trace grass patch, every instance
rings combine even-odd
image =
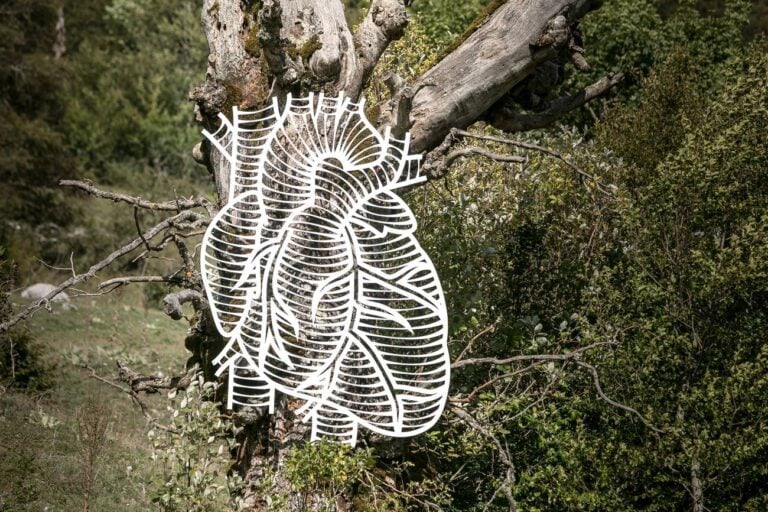
[[[141,288],[136,287],[104,297],[88,297],[75,300],[76,310],[65,311],[57,305],[52,313],[38,312],[25,327],[37,352],[41,354],[53,385],[43,392],[0,389],[0,511],[60,511],[83,510],[82,476],[84,469],[82,428],[77,423],[95,402],[108,418],[104,445],[97,459],[90,501],[90,511],[144,512],[156,508],[151,502],[151,489],[164,470],[152,461],[147,422],[128,395],[93,379],[76,365],[86,363],[103,377],[114,379],[116,359],[123,360],[142,373],[180,373],[189,354],[182,348],[187,326],[184,321],[174,322],[157,309],[147,306]],[[144,398],[152,416],[162,423],[167,420],[167,398],[159,395]]]

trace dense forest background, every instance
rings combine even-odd
[[[452,355],[503,358],[513,354],[565,354],[595,344],[581,359],[563,358],[504,368],[489,381],[489,369],[473,365],[455,372],[452,386],[462,401],[451,406],[469,408],[483,429],[469,429],[450,412],[434,431],[415,440],[406,459],[362,449],[338,462],[335,447],[306,447],[290,464],[309,491],[371,487],[360,510],[506,510],[512,497],[520,510],[756,510],[768,510],[768,102],[768,2],[609,0],[582,21],[591,71],[563,77],[563,88],[587,84],[609,72],[623,71],[625,79],[614,92],[547,129],[518,135],[518,140],[547,147],[598,179],[586,181],[560,160],[532,153],[524,165],[507,165],[471,158],[407,198],[420,223],[419,239],[436,264],[449,304]],[[165,0],[6,0],[0,7],[0,318],[23,302],[17,292],[33,282],[63,280],[73,267],[83,270],[134,234],[141,219],[131,210],[58,188],[57,180],[75,177],[147,199],[213,195],[209,175],[192,158],[191,149],[200,138],[188,92],[204,73],[207,52],[196,2]],[[95,288],[80,289],[75,309],[41,312],[0,339],[0,510],[74,510],[89,502],[92,510],[226,510],[228,490],[238,484],[224,475],[237,430],[202,403],[203,388],[185,397],[149,399],[151,421],[146,421],[128,396],[92,376],[109,376],[118,357],[148,372],[177,372],[185,366],[184,326],[166,319],[159,310],[165,283],[98,296]],[[387,51],[383,66],[408,78],[431,66],[487,7],[488,1],[415,0],[406,36]],[[121,260],[113,273],[173,271],[163,257]],[[386,96],[379,70],[364,93],[373,107]],[[399,482],[374,483],[382,462],[398,467]],[[349,21],[358,23],[368,4],[363,0],[347,0]],[[494,130],[479,123],[474,128],[493,136]]]

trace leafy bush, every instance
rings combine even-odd
[[[31,336],[22,328],[14,329],[8,332],[0,333],[0,391],[9,388],[20,388],[35,391],[47,390],[53,383],[50,374],[52,366],[44,361],[39,348],[35,346]],[[6,259],[6,249],[0,244],[0,322],[8,320],[12,314],[10,299],[10,292],[15,281],[16,268],[12,261]]]
[[[496,375],[483,368],[461,369],[452,376],[453,391],[474,397],[465,407],[510,451],[515,467],[514,496],[522,510],[677,510],[691,507],[692,469],[695,465],[708,508],[722,510],[762,510],[768,499],[764,465],[768,440],[761,422],[767,412],[760,398],[766,391],[768,250],[767,111],[768,48],[763,40],[743,49],[743,54],[707,72],[720,78],[702,93],[697,55],[680,51],[652,70],[634,104],[611,110],[592,140],[573,130],[517,136],[559,152],[598,179],[611,194],[604,194],[563,164],[534,153],[523,167],[476,161],[462,161],[444,182],[412,193],[409,199],[420,221],[420,238],[437,267],[445,287],[453,329],[451,348],[456,356],[466,350],[485,357],[575,349],[594,343],[618,343],[590,353],[584,360],[597,368],[602,389],[609,397],[633,407],[664,434],[656,434],[633,414],[615,408],[598,398],[592,374],[573,366],[554,364],[529,370],[526,377],[505,377],[472,396],[474,387]],[[505,467],[499,462],[487,465],[497,452],[483,435],[472,442],[471,430],[454,422],[417,441],[421,451],[438,456],[441,478],[450,479],[454,510],[506,510],[506,500],[500,496]],[[514,372],[515,367],[501,367],[497,373]]]
[[[164,480],[156,490],[153,501],[165,512],[218,512],[222,510],[239,510],[240,505],[234,497],[241,484],[238,476],[227,472],[229,450],[234,446],[234,428],[231,422],[221,416],[217,402],[213,401],[217,387],[216,383],[204,381],[202,375],[197,375],[181,395],[174,393],[169,394],[171,402],[168,407],[171,417],[171,424],[166,426],[157,425],[148,433],[154,448],[153,459],[161,464],[164,470]]]

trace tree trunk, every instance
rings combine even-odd
[[[701,482],[700,475],[701,469],[698,457],[694,457],[691,464],[691,493],[693,501],[693,512],[705,512],[703,487]]]
[[[197,119],[211,134],[220,128],[219,113],[231,117],[232,109],[255,110],[263,107],[275,95],[281,103],[287,94],[304,95],[312,91],[335,95],[341,92],[356,100],[388,44],[402,35],[407,24],[405,0],[374,0],[356,34],[352,34],[345,20],[341,0],[203,0],[202,21],[210,52],[205,81],[192,91]],[[390,127],[397,136],[411,130],[411,152],[428,152],[438,147],[454,127],[463,128],[482,118],[502,127],[512,117],[519,129],[526,129],[529,116],[514,108],[525,95],[526,82],[539,71],[563,66],[566,61],[583,59],[578,44],[578,20],[598,3],[590,0],[512,0],[498,3],[497,8],[449,54],[411,85],[394,78],[393,94],[377,122],[380,128]],[[333,502],[338,511],[349,508],[345,496],[308,496],[295,493],[280,467],[293,446],[307,437],[308,426],[294,420],[294,405],[285,397],[277,399],[274,415],[240,414],[245,426],[237,456],[237,468],[246,480],[245,501],[252,510],[266,510],[268,506],[264,493],[265,477],[272,474],[272,491],[290,496],[287,506],[291,510],[314,510]],[[231,194],[228,162],[205,141],[194,149],[196,159],[207,166],[214,180],[221,207]],[[222,347],[222,339],[211,331],[210,322],[201,314],[201,325],[188,347],[202,358],[216,355],[200,347]],[[553,121],[567,111],[608,90],[615,81],[580,96],[555,106],[546,119]],[[539,119],[533,127],[547,124]]]

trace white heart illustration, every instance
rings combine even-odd
[[[310,96],[306,98],[288,98],[282,110],[275,99],[270,107],[258,112],[233,111],[232,122],[221,115],[222,127],[214,134],[204,132],[230,168],[230,199],[207,228],[201,253],[203,281],[217,328],[229,343],[214,361],[229,378],[229,405],[274,408],[276,390],[303,401],[297,413],[312,424],[312,438],[329,437],[355,445],[359,426],[388,436],[412,436],[426,431],[437,421],[445,404],[449,382],[446,305],[434,266],[413,235],[416,227],[413,213],[393,191],[425,180],[418,173],[420,156],[408,155],[408,141],[380,134],[366,119],[362,106],[342,97]]]

